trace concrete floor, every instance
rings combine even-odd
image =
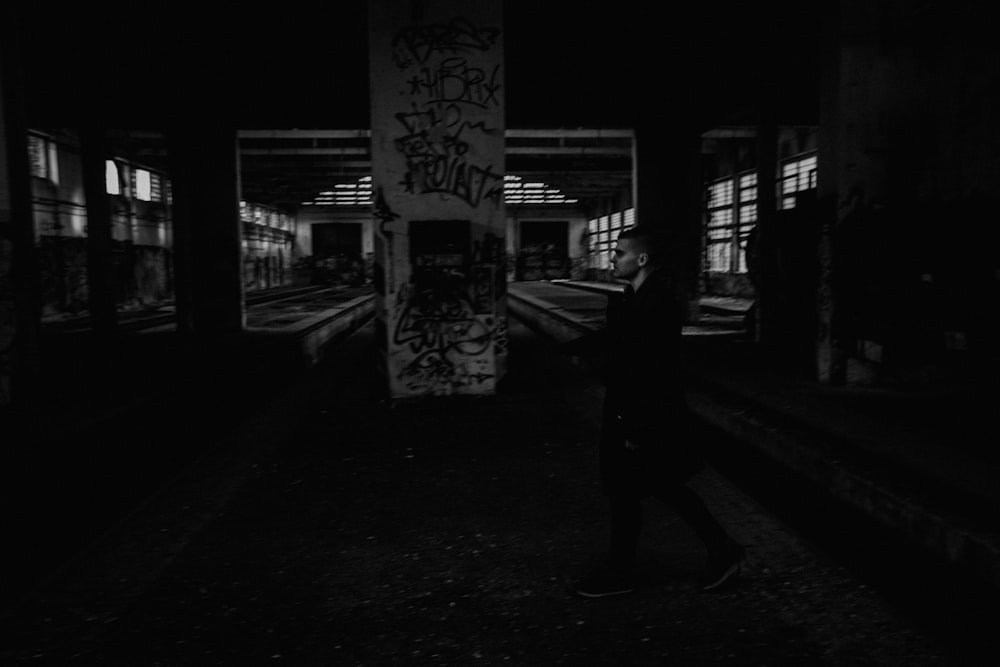
[[[643,587],[632,595],[592,601],[572,595],[571,583],[599,561],[605,546],[606,512],[597,482],[595,447],[602,388],[517,321],[511,321],[511,369],[495,398],[391,404],[381,401],[371,362],[372,328],[369,324],[305,377],[225,430],[205,453],[25,600],[6,623],[0,657],[10,665],[385,665],[389,664],[648,665],[968,665],[962,648],[937,636],[927,626],[711,467],[692,481],[718,516],[750,550],[750,564],[736,588],[705,594],[694,587],[704,554],[694,535],[665,508],[649,503],[641,556]]]

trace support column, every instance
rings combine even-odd
[[[0,15],[0,117],[0,418],[0,439],[10,438],[8,414],[24,419],[34,404],[39,371],[39,332],[41,313],[40,278],[34,243],[27,138],[19,58],[19,31],[11,7],[5,7]],[[12,452],[4,451],[6,457]]]
[[[111,209],[106,187],[106,161],[108,157],[104,128],[89,126],[80,129],[81,160],[87,220],[87,270],[88,298],[91,327],[101,340],[112,335],[117,325],[116,278],[114,267]]]
[[[239,211],[240,189],[237,133],[234,128],[215,126],[194,128],[188,127],[172,129],[168,135],[173,201],[175,288],[179,333],[190,341],[211,344],[243,332],[245,324],[244,289],[242,275],[242,231]]]
[[[671,255],[667,264],[678,289],[678,297],[688,302],[688,320],[695,321],[699,316],[700,281],[702,257],[702,198],[703,188],[700,157],[700,134],[695,127],[682,123],[667,125],[662,119],[642,118],[636,130],[633,180],[636,224],[655,227],[666,233],[670,240]]]
[[[506,368],[507,340],[504,186],[504,114],[502,4],[490,1],[427,0],[402,3],[392,0],[374,0],[369,3],[370,76],[375,243],[376,330],[380,365],[391,398],[460,394],[487,395],[493,393]]]
[[[840,196],[840,132],[844,122],[839,108],[840,72],[839,17],[834,9],[827,7],[822,23],[823,56],[820,101],[818,168],[818,209],[821,216],[821,227],[819,247],[819,279],[817,302],[816,374],[819,382],[832,385],[844,385],[847,378],[846,356],[838,329],[838,295],[834,278],[836,257],[834,253],[834,239],[841,217],[850,213],[850,201]]]
[[[776,321],[781,305],[777,298],[777,290],[782,288],[777,281],[777,239],[774,235],[774,227],[777,208],[776,176],[777,168],[777,125],[772,116],[765,112],[766,117],[758,124],[757,131],[757,240],[760,259],[759,283],[756,287],[756,342],[766,346],[774,343]]]

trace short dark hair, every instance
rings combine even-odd
[[[618,234],[618,239],[630,240],[635,243],[640,252],[647,254],[651,265],[662,265],[666,259],[667,241],[664,233],[656,229],[636,225],[625,229]]]

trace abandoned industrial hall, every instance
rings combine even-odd
[[[592,8],[558,0],[374,0],[326,3],[293,1],[264,6],[4,5],[0,29],[0,401],[5,549],[2,663],[38,665],[391,664],[974,665],[1000,618],[1000,458],[996,446],[1000,169],[1000,55],[983,2],[919,0],[721,3],[659,13],[637,1]],[[601,332],[624,289],[610,262],[620,232],[636,227],[654,229],[667,239],[666,271],[684,313],[679,346],[689,423],[679,432],[708,462],[688,483],[748,553],[741,570],[716,591],[696,584],[706,556],[696,534],[667,506],[645,503],[636,590],[596,600],[574,595],[573,583],[602,559],[610,535],[597,465],[607,359],[574,351],[573,342]]]

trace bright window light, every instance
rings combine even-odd
[[[580,200],[568,197],[559,190],[543,182],[535,182],[525,183],[519,175],[505,174],[504,179],[505,203],[522,204],[529,203],[534,205],[555,204],[576,204]],[[319,192],[310,203],[316,205],[368,206],[372,204],[372,177],[365,176],[352,183],[341,183],[333,184],[332,189]]]
[[[150,172],[144,169],[136,169],[135,174],[135,185],[136,189],[135,198],[143,201],[151,201],[151,183]]]
[[[50,141],[47,142],[48,154],[47,177],[54,183],[58,185],[59,181],[58,156],[58,151],[56,143]]]
[[[120,195],[121,191],[119,179],[119,173],[117,165],[114,160],[106,160],[106,190],[107,194]]]

